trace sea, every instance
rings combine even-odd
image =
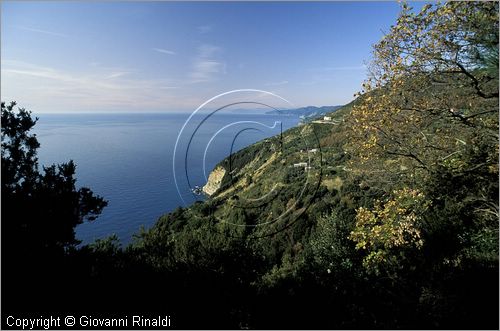
[[[181,207],[186,207],[198,200],[207,199],[196,191],[206,183],[210,172],[216,164],[231,154],[260,140],[275,136],[299,123],[299,116],[245,112],[192,114],[184,112],[164,112],[160,113],[48,113],[33,114],[39,119],[33,130],[41,144],[38,154],[40,168],[73,160],[77,166],[76,170],[77,188],[88,187],[96,194],[102,196],[109,202],[97,220],[76,226],[76,236],[84,245],[115,234],[123,246],[129,243],[142,226],[146,229],[152,226],[160,216]]]

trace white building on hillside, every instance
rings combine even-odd
[[[300,163],[296,163],[292,166],[297,167],[307,167],[308,165],[308,163],[306,162],[298,162]]]

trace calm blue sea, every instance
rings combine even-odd
[[[182,113],[145,113],[137,114],[94,113],[90,114],[35,114],[39,119],[34,130],[41,145],[39,152],[39,162],[41,166],[74,160],[77,166],[77,187],[87,186],[110,202],[97,221],[81,224],[76,230],[77,238],[85,243],[116,234],[124,244],[128,243],[141,226],[150,227],[162,214],[172,211],[179,206],[186,206],[203,197],[192,194],[190,187],[203,186],[210,171],[216,164],[231,153],[262,139],[275,135],[298,124],[298,117],[257,114],[216,114],[207,118],[206,115],[196,115],[184,126],[190,114]],[[174,168],[174,149],[178,140]]]

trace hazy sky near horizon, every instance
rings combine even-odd
[[[192,110],[209,98],[229,90],[249,88],[270,91],[288,99],[296,106],[317,105],[336,105],[350,102],[366,76],[366,63],[370,60],[372,47],[395,22],[399,9],[397,2],[183,2],[27,2],[1,1],[1,101],[16,100],[20,105],[36,111],[133,111]]]

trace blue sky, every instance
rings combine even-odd
[[[343,104],[351,101],[366,75],[365,63],[370,60],[372,46],[395,21],[399,8],[397,2],[183,2],[17,2],[1,1],[1,92],[3,101],[17,100],[19,104],[36,111],[191,111],[210,97],[229,90],[249,88],[269,91],[280,95],[298,106]]]

